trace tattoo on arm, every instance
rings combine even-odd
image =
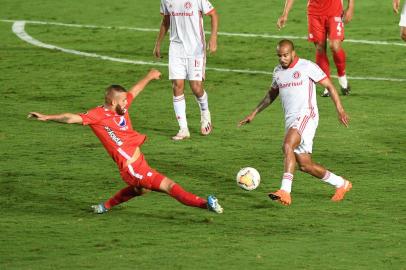
[[[272,88],[267,92],[267,93],[263,99],[258,105],[256,109],[258,113],[260,112],[270,105],[277,97],[279,93],[278,89]]]

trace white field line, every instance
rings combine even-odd
[[[74,24],[62,23],[56,22],[34,21],[26,20],[25,22],[33,24],[53,25],[69,27],[84,28],[114,29],[127,30],[139,31],[146,32],[158,32],[160,29],[144,28],[133,27],[117,26],[105,26]],[[276,35],[263,34],[243,33],[218,32],[218,35],[228,36],[235,37],[258,38],[280,39],[284,38],[293,39],[301,39],[305,40],[308,38],[304,36]],[[373,45],[386,45],[401,46],[406,47],[406,43],[384,41],[364,40],[350,39],[346,39],[345,42],[351,43],[355,43]],[[18,20],[0,20],[4,22],[15,22]],[[211,32],[206,32],[207,35]]]
[[[26,21],[13,21],[12,31],[21,39],[26,42],[36,46],[52,50],[56,50],[71,54],[101,59],[111,61],[139,65],[163,66],[167,66],[167,64],[158,62],[148,61],[142,61],[119,58],[105,56],[93,53],[82,52],[77,50],[67,49],[53,45],[44,43],[30,36],[25,30]],[[272,72],[267,71],[253,70],[232,69],[220,68],[214,68],[208,67],[205,69],[221,72],[246,73],[244,74],[257,74],[272,75]],[[349,77],[347,78],[354,80],[366,80],[383,81],[406,82],[406,79],[394,78],[367,77]],[[74,26],[77,27],[82,27],[80,26]]]

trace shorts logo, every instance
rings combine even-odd
[[[147,175],[147,177],[151,177],[152,176],[152,172],[148,172]]]
[[[201,74],[197,73],[195,75],[196,78],[200,77],[200,75]]]
[[[191,2],[187,1],[189,2],[187,2],[184,4],[184,8],[188,10],[192,8],[192,6]]]
[[[299,71],[295,71],[293,74],[293,78],[295,79],[299,79],[301,76],[300,72]]]

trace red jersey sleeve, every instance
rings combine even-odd
[[[131,105],[134,99],[134,96],[129,92],[127,92],[127,107],[128,109]]]
[[[100,115],[100,114],[98,111],[99,108],[94,108],[85,113],[80,113],[79,115],[82,119],[83,122],[82,125],[90,125],[95,124],[101,120]]]

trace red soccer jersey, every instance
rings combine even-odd
[[[308,0],[308,15],[319,16],[340,17],[342,16],[343,11],[343,7],[342,0]]]
[[[135,131],[132,127],[131,121],[129,117],[128,110],[134,98],[131,93],[127,93],[127,103],[125,115],[118,115],[117,113],[104,108],[103,106],[99,106],[90,110],[84,114],[78,114],[82,117],[83,125],[89,125],[95,134],[99,139],[109,154],[117,164],[121,171],[125,166],[125,162],[132,157],[136,148],[144,143],[146,136]]]

